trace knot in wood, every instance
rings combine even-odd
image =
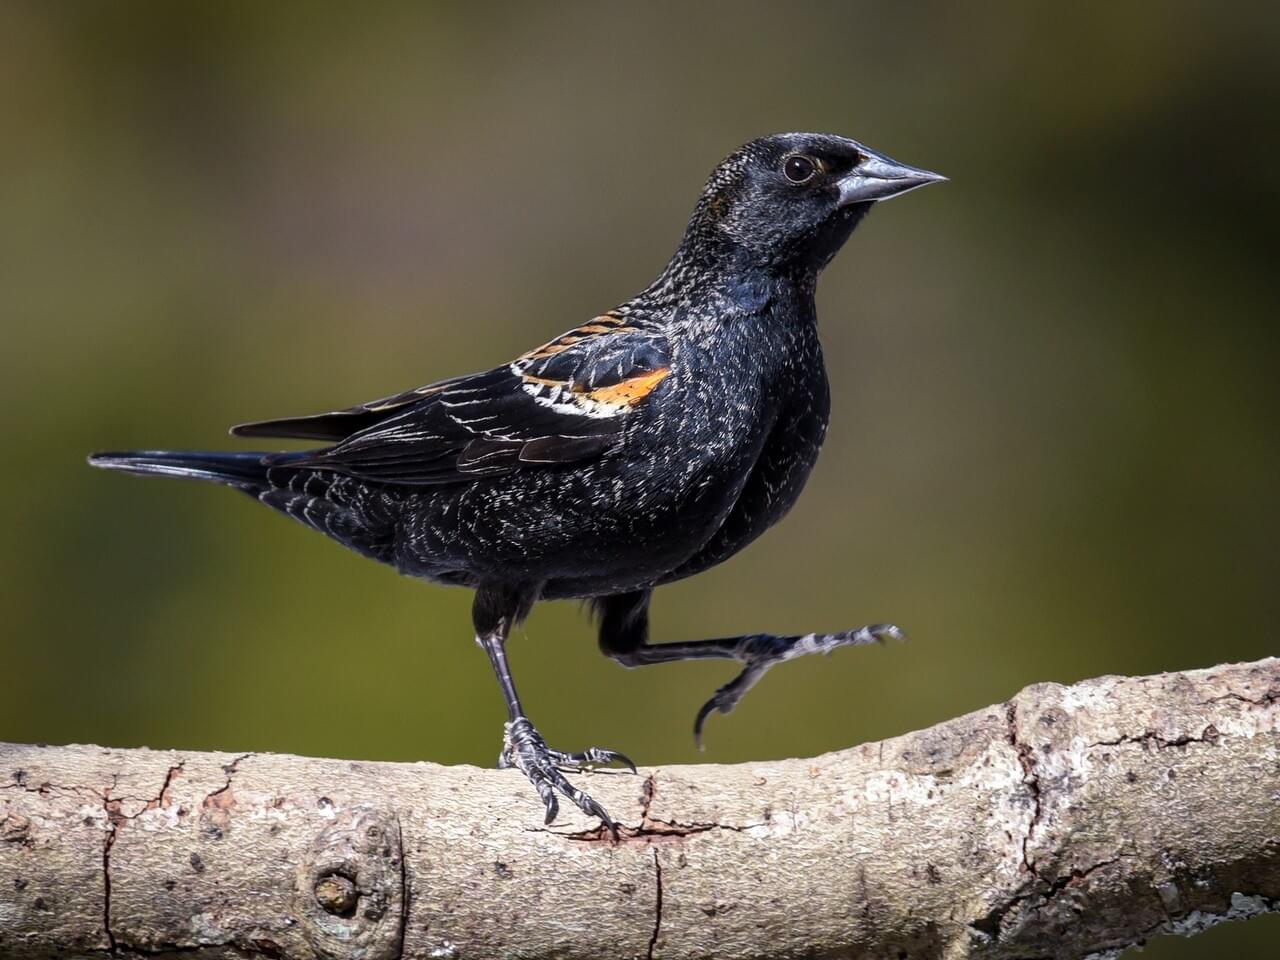
[[[328,914],[345,917],[351,917],[359,901],[359,892],[351,878],[336,873],[323,876],[318,880],[314,891],[317,902]]]
[[[404,861],[398,822],[393,812],[363,804],[345,809],[334,808],[336,816],[312,842],[297,871],[293,907],[301,923],[303,935],[318,956],[327,960],[390,960],[401,955],[402,916],[406,908]]]

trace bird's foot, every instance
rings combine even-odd
[[[571,784],[560,771],[564,769],[576,771],[603,764],[622,763],[635,773],[635,764],[623,754],[610,750],[593,747],[578,753],[567,753],[551,749],[528,718],[520,716],[505,724],[503,749],[498,760],[499,768],[516,767],[533,785],[546,806],[545,824],[552,824],[559,810],[557,792],[567,797],[586,814],[600,818],[616,838],[618,834],[617,826],[604,808],[591,797]]]
[[[714,710],[726,714],[732,711],[749,689],[775,664],[798,657],[818,653],[826,654],[839,647],[881,643],[888,639],[905,640],[905,633],[893,624],[873,624],[838,633],[785,636],[759,634],[742,637],[734,657],[746,665],[739,675],[716,691],[698,712],[694,727],[694,735],[698,748],[702,750],[702,729],[707,718]]]

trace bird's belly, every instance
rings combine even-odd
[[[486,582],[543,584],[542,595],[551,598],[599,596],[654,584],[694,555],[714,535],[739,495],[746,471],[732,464],[713,464],[690,470],[656,459],[646,461],[618,458],[580,469],[518,473],[461,487],[412,495],[405,503],[394,563],[404,573],[445,582],[474,584]]]

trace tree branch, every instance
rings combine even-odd
[[[1036,684],[1005,703],[902,737],[810,759],[722,766],[685,766],[589,777],[589,788],[623,823],[620,843],[564,804],[561,822],[544,828],[539,801],[518,772],[475,768],[85,747],[0,746],[0,955],[9,958],[116,956],[355,958],[841,957],[981,958],[1106,956],[1160,932],[1193,933],[1219,920],[1280,909],[1280,658],[1250,664],[1132,679],[1105,677],[1070,686]]]

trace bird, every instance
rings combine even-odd
[[[611,764],[637,769],[622,752],[595,747],[569,753],[551,748],[524,710],[507,658],[508,636],[540,600],[585,600],[598,620],[598,647],[626,668],[708,658],[738,661],[743,669],[704,703],[693,724],[698,746],[709,714],[730,712],[771,667],[796,657],[903,636],[895,624],[872,624],[835,633],[765,634],[665,643],[649,641],[649,608],[655,588],[706,571],[743,549],[788,513],[807,481],[827,432],[831,396],[817,329],[816,280],[875,204],[947,178],[894,160],[852,139],[822,133],[784,133],[751,140],[717,164],[701,192],[676,251],[658,277],[637,295],[504,364],[327,413],[244,423],[230,429],[235,437],[321,441],[318,447],[280,452],[156,450],[93,453],[90,465],[115,471],[208,481],[234,488],[360,553],[414,578],[472,589],[474,638],[490,662],[508,709],[498,767],[517,769],[532,783],[552,824],[562,795],[617,836],[617,824],[603,806],[564,775]]]

